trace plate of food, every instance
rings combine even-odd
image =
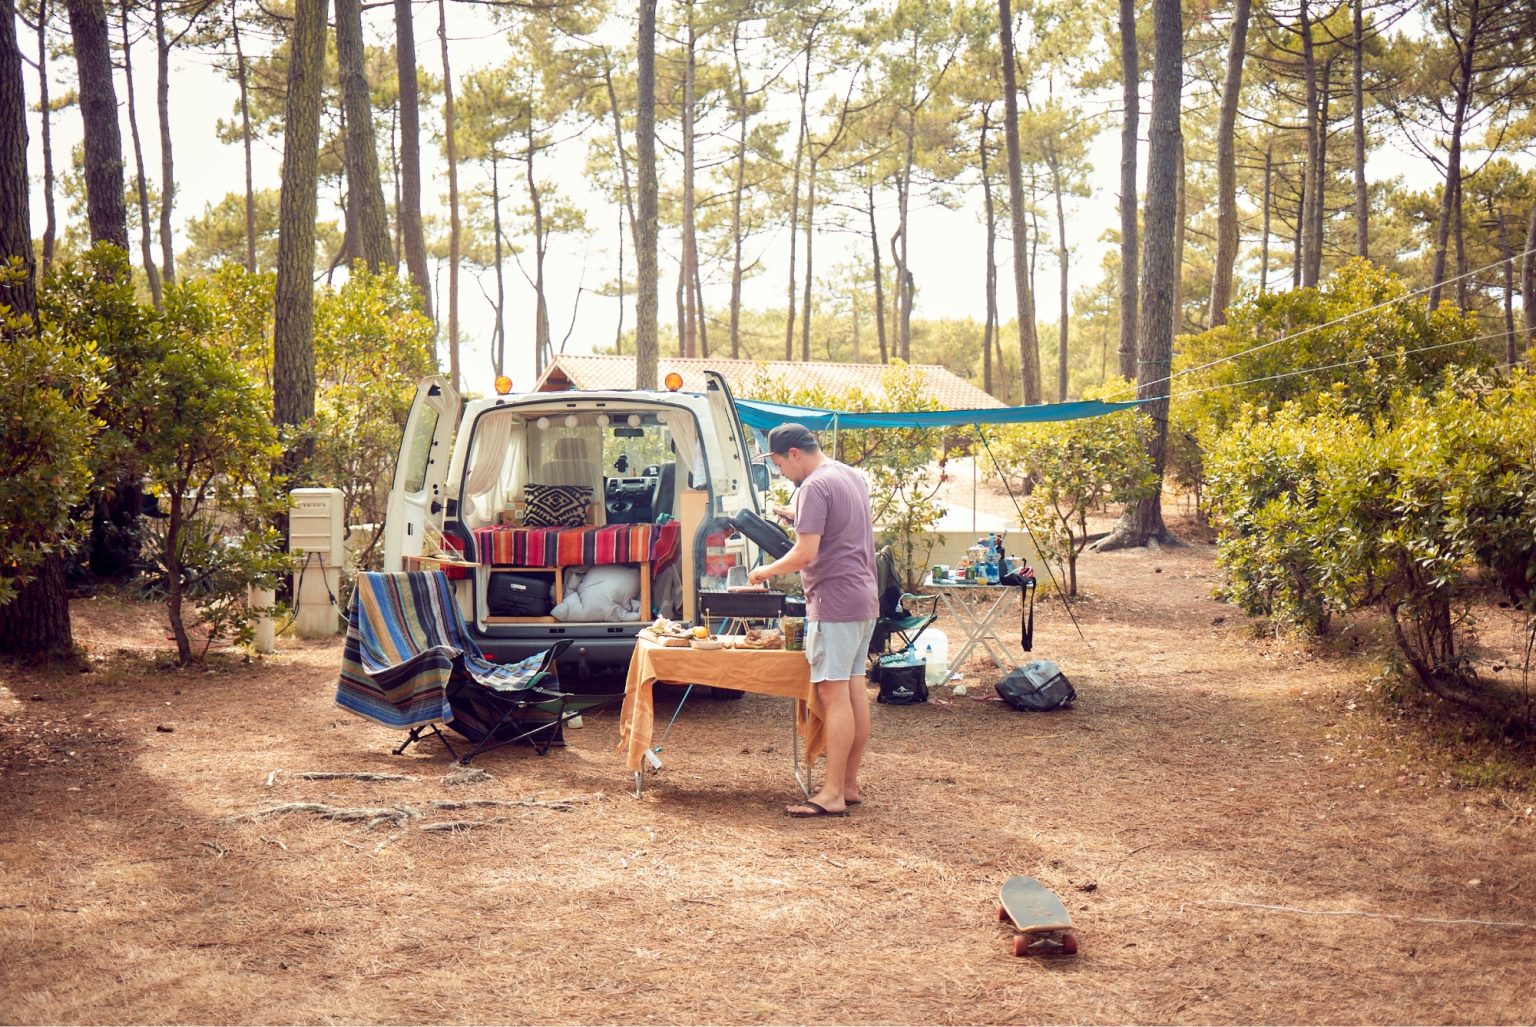
[[[781,632],[776,629],[749,629],[737,645],[738,648],[755,650],[783,649],[783,638]]]
[[[705,638],[693,638],[689,643],[692,648],[698,650],[716,650],[724,648],[725,643],[721,639],[712,636]]]

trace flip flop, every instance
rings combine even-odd
[[[849,806],[854,806],[862,804],[862,799],[845,799],[845,804]]]
[[[785,815],[794,818],[837,817],[847,816],[847,811],[831,811],[811,800],[805,800],[795,805],[809,807],[813,812],[797,812],[786,808]]]

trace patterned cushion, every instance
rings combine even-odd
[[[527,484],[524,490],[526,504],[525,527],[581,527],[587,525],[589,508],[594,490],[589,486],[564,486]]]

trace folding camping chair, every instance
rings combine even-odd
[[[870,655],[877,658],[890,652],[899,651],[915,645],[924,630],[937,619],[938,595],[919,595],[903,591],[894,556],[888,545],[877,553],[876,563],[879,612],[870,646]],[[899,647],[893,647],[893,641],[899,641]]]
[[[477,746],[463,760],[513,741],[528,741],[542,754],[562,740],[562,727],[584,710],[622,701],[622,694],[595,696],[570,695],[560,690],[556,660],[573,641],[565,638],[549,650],[513,665],[488,661],[464,626],[451,586],[440,571],[358,575],[348,616],[348,630],[336,700],[343,708],[388,726],[410,730],[396,751],[397,755],[427,734],[436,734],[456,759],[459,755],[437,726],[446,721]]]

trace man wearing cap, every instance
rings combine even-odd
[[[782,574],[801,572],[807,605],[806,654],[823,709],[827,734],[827,767],[820,790],[808,800],[786,807],[786,814],[795,817],[840,816],[862,801],[858,780],[859,763],[870,733],[870,718],[865,676],[865,662],[878,613],[872,510],[867,482],[858,471],[825,455],[814,434],[801,424],[785,423],[768,433],[770,456],[781,473],[798,487],[795,504],[796,544],[783,558],[749,571],[749,582],[756,584]]]

